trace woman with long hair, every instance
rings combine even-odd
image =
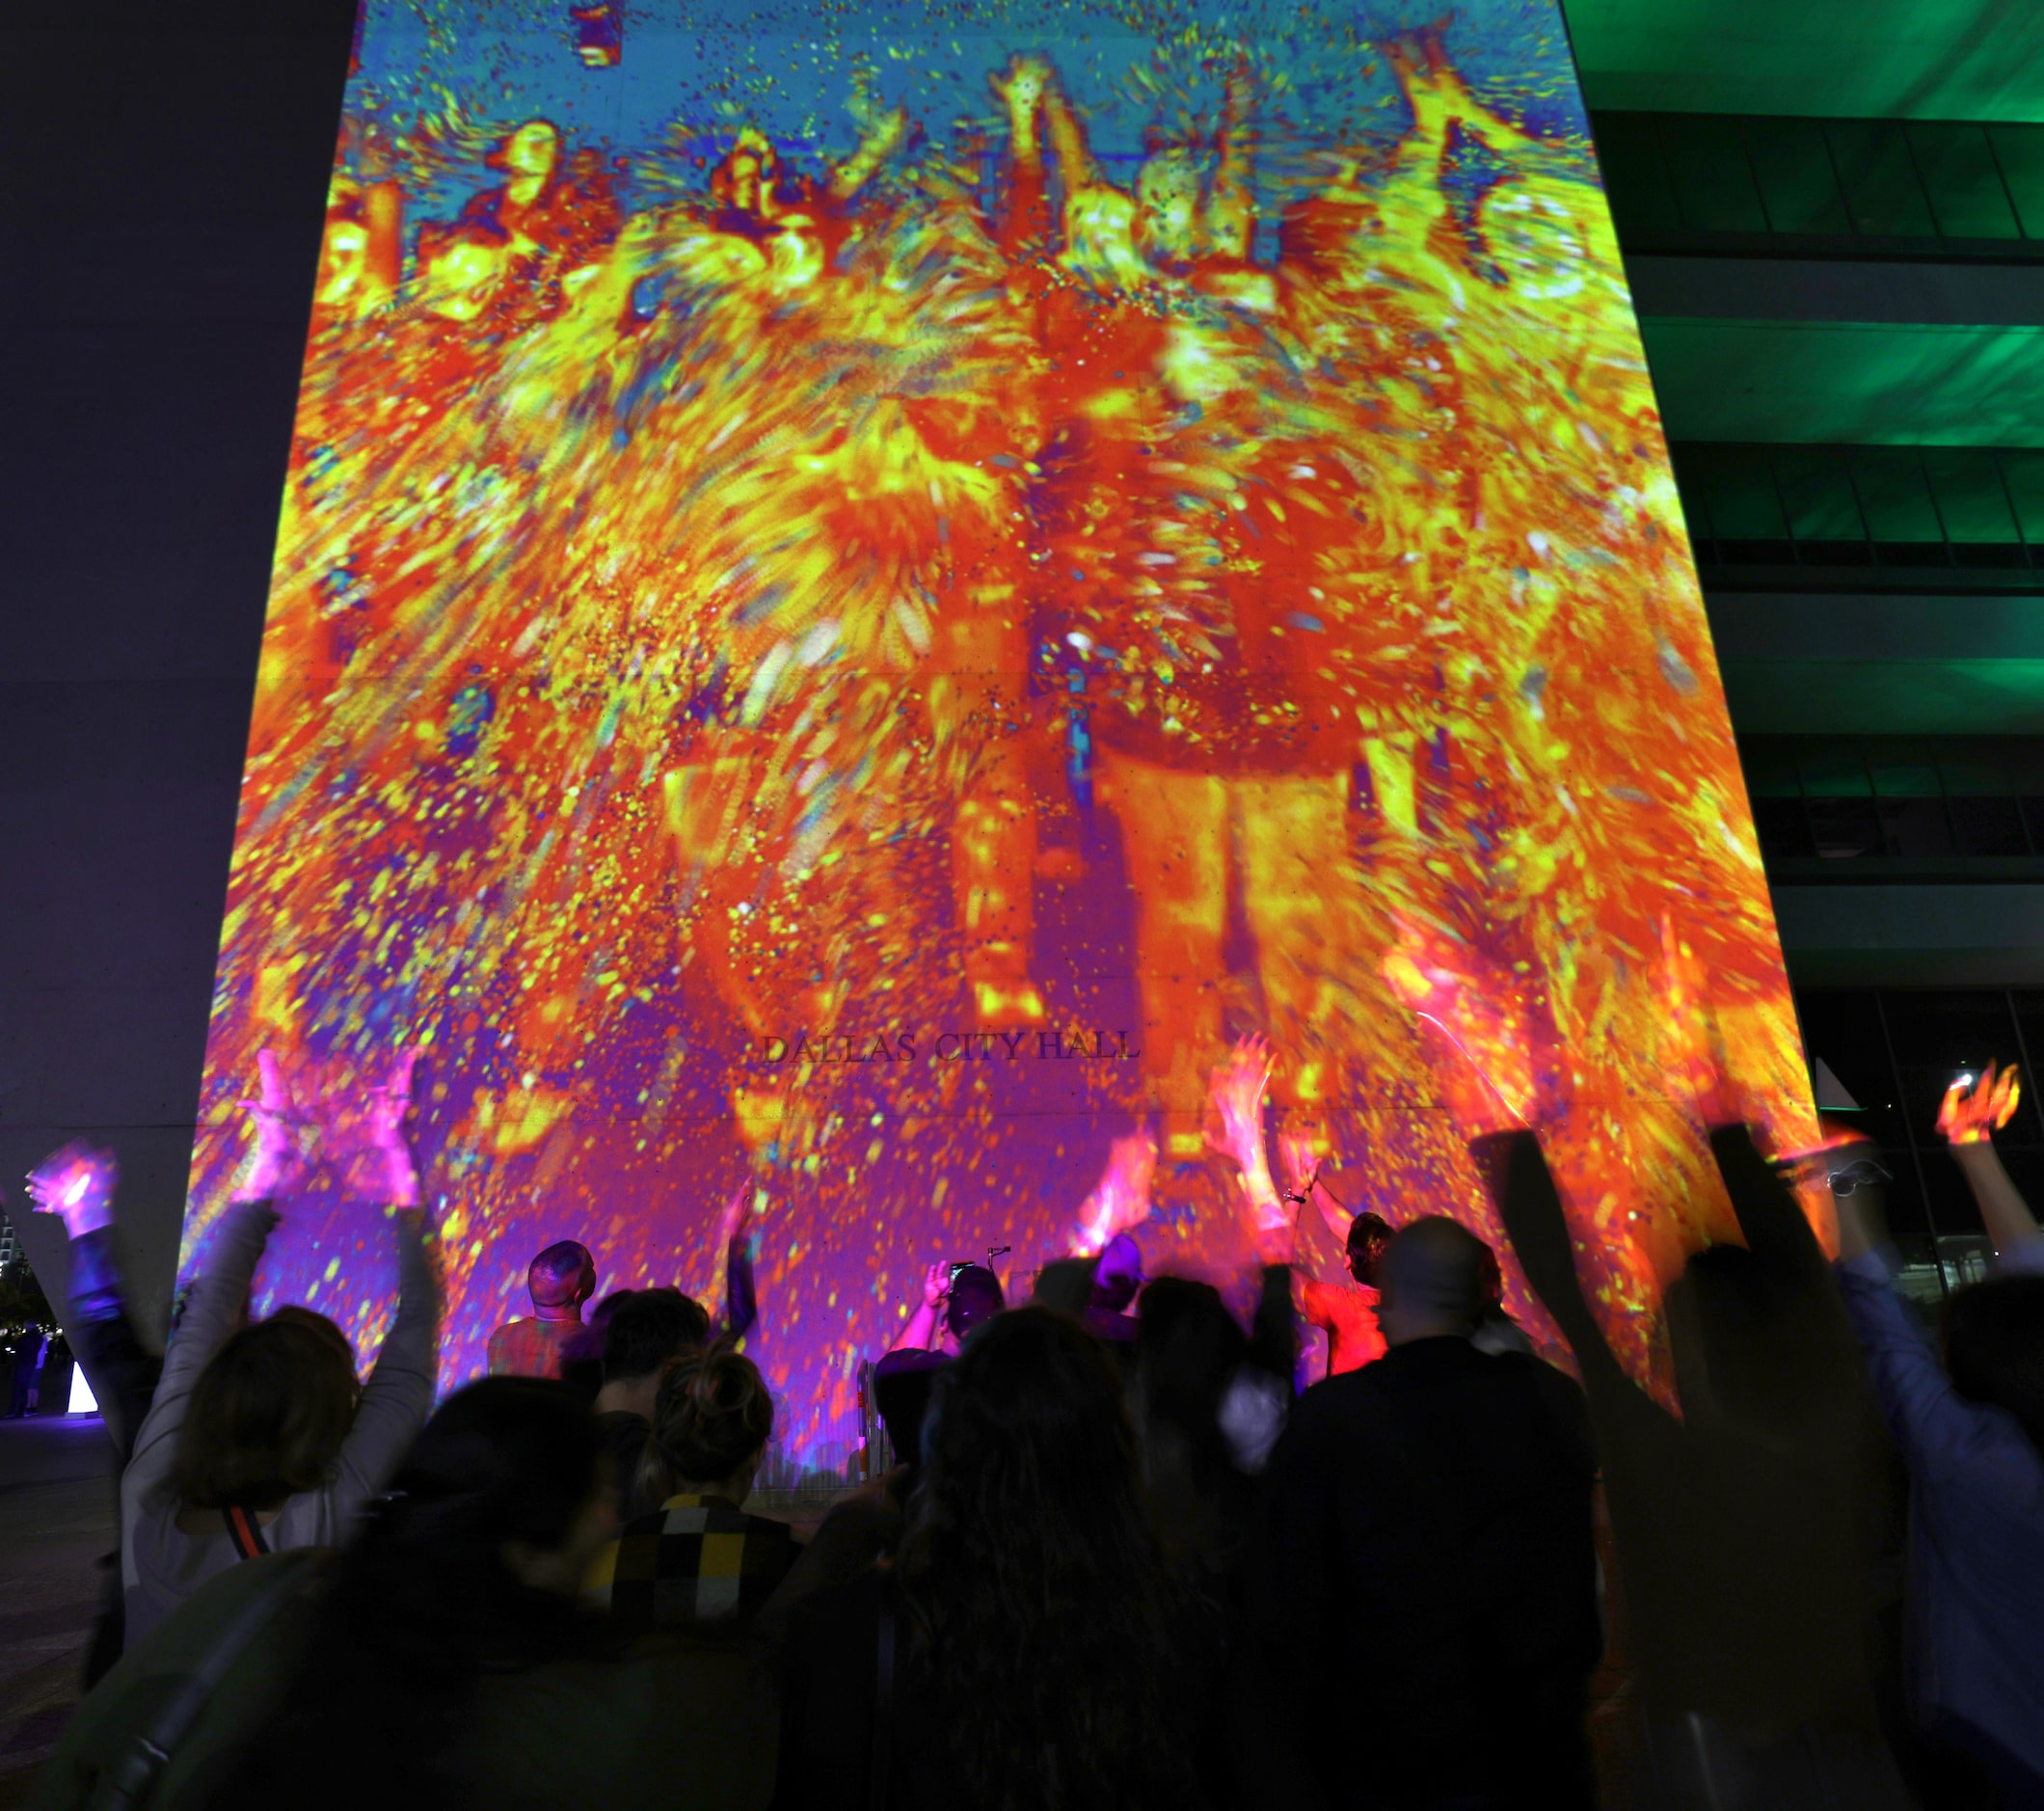
[[[608,1459],[596,1417],[558,1383],[507,1377],[484,1379],[453,1394],[428,1422],[361,1540],[339,1558],[285,1698],[215,1804],[237,1810],[283,1804],[358,1811],[365,1804],[550,1805],[581,1800],[618,1807],[741,1807],[764,1803],[770,1772],[771,1723],[741,1653],[709,1641],[628,1649],[615,1626],[576,1601],[590,1561],[616,1528]]]
[[[894,1567],[871,1573],[807,1606],[792,1637],[777,1804],[792,1810],[847,1802],[847,1778],[868,1780],[871,1803],[931,1811],[1139,1811],[1153,1806],[1184,1811],[1205,1802],[1197,1757],[1212,1675],[1209,1631],[1197,1606],[1172,1586],[1143,1508],[1134,1438],[1116,1371],[1098,1341],[1066,1315],[1028,1307],[1000,1316],[976,1333],[940,1380],[926,1436],[923,1470]]]

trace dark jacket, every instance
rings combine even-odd
[[[1286,1680],[1296,1740],[1306,1745],[1331,1806],[1585,1806],[1593,1801],[1582,1726],[1586,1680],[1601,1650],[1591,1515],[1596,1467],[1581,1392],[1550,1365],[1515,1354],[1487,1356],[1456,1337],[1396,1346],[1373,1365],[1319,1383],[1301,1399],[1274,1457],[1250,1578],[1251,1614],[1271,1663]]]

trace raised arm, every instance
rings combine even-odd
[[[1793,1277],[1800,1284],[1820,1289],[1828,1298],[1828,1260],[1793,1192],[1757,1149],[1747,1124],[1715,1125],[1708,1133],[1712,1152],[1749,1251],[1782,1274]]]
[[[1253,120],[1253,86],[1247,56],[1239,54],[1226,81],[1224,118],[1218,137],[1219,162],[1210,186],[1203,222],[1209,254],[1228,261],[1246,261],[1252,244],[1256,221],[1253,176],[1255,139]]]
[[[1998,1074],[1992,1063],[1970,1087],[1965,1081],[1952,1084],[1942,1104],[1938,1123],[1981,1212],[1983,1224],[1997,1253],[2005,1257],[2035,1246],[2039,1232],[2039,1222],[2004,1169],[1990,1136],[2009,1122],[2020,1102],[2021,1091],[2017,1068],[2011,1064]]]
[[[937,1343],[939,1323],[950,1286],[950,1268],[947,1262],[938,1262],[926,1267],[919,1303],[890,1351],[929,1350]]]
[[[141,1340],[129,1314],[114,1250],[113,1203],[119,1170],[112,1152],[75,1140],[48,1157],[27,1179],[37,1210],[61,1219],[69,1242],[69,1279],[65,1325],[122,1464],[128,1459],[136,1433],[150,1405],[161,1365]]]
[[[1972,1490],[1981,1488],[1989,1473],[2005,1467],[2010,1450],[2004,1413],[1961,1397],[1895,1287],[1878,1191],[1858,1187],[1838,1202],[1842,1255],[1835,1269],[1845,1311],[1864,1353],[1874,1392],[1901,1456],[1914,1473],[1965,1475]],[[2010,1487],[2028,1492],[2035,1488],[2029,1478],[2011,1477]]]
[[[898,107],[877,116],[863,129],[858,147],[850,156],[833,170],[826,186],[830,198],[841,203],[850,201],[873,178],[909,135],[910,122],[904,110]]]
[[[1131,1135],[1115,1140],[1099,1180],[1079,1210],[1065,1255],[1077,1257],[1096,1257],[1115,1237],[1142,1224],[1150,1215],[1151,1188],[1158,1152],[1155,1136],[1143,1127]]]
[[[416,1052],[398,1057],[388,1083],[363,1095],[350,1177],[370,1201],[390,1208],[398,1247],[399,1297],[395,1314],[363,1392],[353,1427],[342,1448],[335,1493],[336,1512],[347,1516],[384,1489],[430,1411],[436,1379],[439,1294],[424,1247],[417,1169],[404,1130]]]
[[[1238,1041],[1226,1061],[1214,1069],[1210,1082],[1206,1134],[1209,1147],[1237,1164],[1240,1210],[1260,1260],[1266,1266],[1290,1264],[1296,1244],[1295,1209],[1278,1191],[1271,1173],[1263,1122],[1264,1101],[1277,1054],[1266,1039],[1254,1036]]]

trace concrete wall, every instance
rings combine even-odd
[[[10,9],[0,30],[0,131],[11,144],[0,202],[0,1191],[52,1296],[62,1287],[62,1233],[30,1219],[20,1177],[37,1157],[77,1134],[113,1146],[123,1167],[119,1221],[138,1297],[158,1318],[168,1303],[266,580],[353,14],[347,0],[82,1],[63,8]]]

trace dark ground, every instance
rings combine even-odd
[[[0,1420],[0,1811],[24,1803],[37,1769],[53,1747],[77,1698],[83,1661],[104,1577],[97,1560],[113,1549],[115,1532],[109,1441],[97,1415]]]

